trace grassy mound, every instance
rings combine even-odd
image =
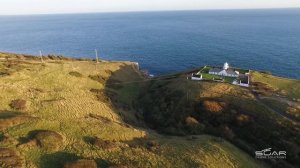
[[[20,168],[24,167],[25,163],[24,159],[21,158],[14,150],[6,148],[0,148],[0,167],[9,167]]]
[[[11,127],[23,124],[24,123],[31,121],[34,121],[36,118],[24,115],[17,114],[17,115],[12,112],[4,113],[0,112],[0,130],[4,130]]]
[[[18,99],[17,100],[13,100],[10,104],[10,107],[16,110],[25,110],[26,108],[26,100]]]
[[[24,145],[29,147],[36,146],[37,146],[47,151],[57,151],[63,144],[64,139],[63,136],[58,133],[54,131],[44,130],[37,130],[29,132],[28,137],[28,142]]]

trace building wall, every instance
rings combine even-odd
[[[222,71],[218,73],[216,72],[209,72],[209,74],[212,74],[222,76],[234,77],[238,77],[238,75],[228,74],[226,72]]]

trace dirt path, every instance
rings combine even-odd
[[[299,124],[300,124],[300,120],[297,118],[291,115],[286,113],[286,112],[276,110],[268,105],[263,101],[262,100],[267,98],[271,99],[275,99],[281,101],[283,101],[284,100],[285,102],[290,100],[287,100],[280,98],[278,99],[274,97],[262,97],[260,96],[255,92],[251,90],[252,94],[255,96],[256,100],[266,107],[269,110],[275,113],[276,113],[286,119],[292,122],[292,123]],[[295,101],[294,103],[296,103]]]
[[[286,103],[290,106],[300,107],[300,103],[299,102],[295,102],[282,97],[273,97],[275,96],[272,97],[260,96],[261,99],[271,99]]]

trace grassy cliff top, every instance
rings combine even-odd
[[[204,134],[198,135],[175,136],[159,134],[149,128],[145,122],[141,113],[142,109],[137,105],[139,96],[146,90],[147,83],[133,62],[101,62],[97,64],[90,60],[77,60],[60,57],[44,57],[42,63],[40,58],[6,53],[0,53],[0,163],[1,167],[53,167],[74,166],[82,164],[101,167],[241,167],[263,167],[263,163],[254,159],[243,151],[222,138],[218,138]]]

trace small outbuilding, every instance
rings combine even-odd
[[[203,79],[202,76],[202,74],[195,74],[193,73],[191,77],[191,80],[198,80],[198,81]]]

